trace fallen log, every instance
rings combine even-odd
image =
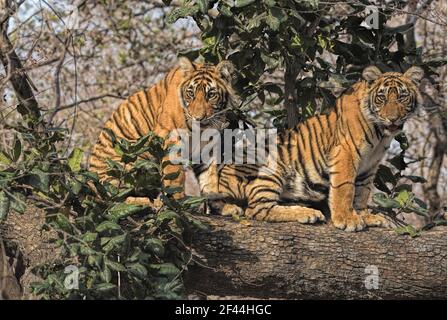
[[[447,297],[447,229],[441,228],[423,232],[415,238],[396,234],[393,230],[371,229],[363,232],[351,233],[338,230],[329,224],[309,225],[302,225],[298,223],[269,223],[253,221],[239,223],[224,217],[204,217],[200,219],[211,228],[207,231],[201,231],[193,236],[193,248],[204,262],[193,266],[188,271],[185,281],[188,291],[221,296],[233,295],[261,298],[312,299],[418,299],[423,298],[442,299]]]

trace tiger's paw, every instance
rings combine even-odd
[[[365,228],[366,224],[362,217],[354,211],[351,212],[347,214],[341,214],[333,215],[332,218],[332,222],[335,227],[343,230],[349,232],[361,231]]]
[[[392,228],[393,224],[390,220],[383,216],[378,214],[372,214],[367,210],[361,210],[360,214],[364,221],[366,225],[366,226],[371,227]]]
[[[220,213],[224,216],[240,216],[244,214],[244,210],[240,207],[234,204],[225,204],[222,209]]]
[[[301,223],[306,224],[312,224],[317,222],[318,221],[326,221],[325,217],[321,211],[312,209],[309,208],[309,209],[303,212],[300,212],[299,215],[296,215],[296,220]]]

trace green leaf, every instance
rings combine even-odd
[[[132,153],[137,153],[143,151],[147,150],[144,148],[147,143],[149,140],[150,139],[154,137],[154,135],[151,131],[150,133],[140,138],[134,143],[129,147],[129,152]]]
[[[398,194],[394,199],[399,202],[400,206],[402,207],[406,205],[410,199],[410,192],[409,194],[408,190],[401,190]]]
[[[269,13],[265,19],[266,24],[270,27],[270,29],[274,31],[278,31],[281,23],[281,20],[277,17],[271,13],[270,14]]]
[[[249,5],[255,2],[257,0],[235,0],[234,7],[241,8]]]
[[[107,266],[111,269],[118,272],[122,272],[126,271],[126,268],[120,263],[112,261],[107,259],[105,262],[106,266]]]
[[[394,186],[397,182],[397,180],[390,168],[381,164],[378,169],[375,177],[386,183],[390,183]]]
[[[107,282],[105,283],[110,283],[111,279],[112,279],[112,275],[110,270],[106,265],[102,270],[100,274],[101,277],[103,281]]]
[[[147,250],[149,250],[153,253],[159,257],[165,256],[164,255],[165,253],[165,249],[163,243],[160,239],[152,238],[147,240],[146,239],[145,245],[146,243]]]
[[[386,195],[386,194],[381,193],[377,193],[373,195],[373,201],[378,205],[381,207],[385,208],[390,209],[400,208],[401,207],[400,203],[396,200],[388,198]]]
[[[116,223],[112,221],[104,221],[97,226],[95,230],[100,233],[106,231],[117,230],[121,230],[121,227]]]
[[[140,205],[131,204],[123,203],[118,203],[108,210],[108,212],[112,221],[116,222],[133,214],[142,210],[144,207]]]
[[[88,256],[88,262],[90,266],[92,266],[100,268],[101,264],[103,259],[101,255],[93,254],[92,254]]]
[[[56,218],[55,221],[55,222],[60,229],[66,232],[71,234],[73,230],[72,231],[72,226],[69,220],[65,215],[58,213]]]
[[[411,225],[406,225],[408,226],[399,227],[395,229],[395,232],[400,235],[408,235],[413,238],[418,236],[421,234]]]
[[[179,215],[175,212],[170,210],[166,210],[157,214],[156,218],[156,222],[159,224],[163,223],[165,221],[174,219],[179,218]]]
[[[83,156],[84,153],[82,149],[76,148],[75,147],[68,158],[67,163],[72,172],[79,172],[81,169],[81,164]]]
[[[95,241],[98,237],[98,233],[88,232],[86,232],[83,237],[83,240],[86,242],[91,242]]]
[[[127,267],[129,272],[139,278],[143,279],[147,277],[148,272],[146,268],[140,263],[131,263],[133,264],[128,264]]]
[[[171,279],[177,276],[180,272],[180,271],[174,264],[170,263],[163,263],[161,264],[151,264],[149,265],[149,269],[156,272],[161,275],[165,276]]]
[[[186,197],[180,202],[185,206],[196,207],[202,204],[206,199],[206,197],[200,197],[192,196],[190,197]]]
[[[12,162],[12,160],[8,154],[2,150],[0,150],[0,164],[6,165],[10,165]]]
[[[420,176],[408,175],[403,176],[408,179],[414,183],[424,183],[428,181],[424,178]]]
[[[94,289],[100,291],[108,291],[116,288],[116,285],[111,283],[102,283],[95,286]]]
[[[222,3],[219,7],[219,10],[224,16],[231,17],[233,16],[233,14],[230,7],[226,5],[222,5]]]
[[[256,28],[260,27],[262,24],[267,15],[266,13],[262,13],[258,15],[255,15],[257,16],[251,18],[248,22],[247,27],[248,30],[251,31]]]
[[[103,250],[107,252],[108,252],[119,246],[125,241],[127,237],[127,234],[128,233],[113,237],[109,240],[107,239],[101,238],[101,245],[103,245]]]
[[[416,205],[417,204],[420,208],[424,209],[427,209],[427,204],[422,200],[416,197],[413,198],[415,199],[413,199]]]
[[[114,150],[118,156],[123,156],[124,154],[124,152],[119,144],[115,144],[114,146]]]
[[[19,192],[14,192],[10,198],[11,203],[9,208],[21,214],[25,213],[27,207],[26,203],[26,199],[25,195]]]
[[[396,192],[400,192],[402,190],[407,190],[408,192],[412,192],[412,185],[406,184],[400,184],[400,185],[396,187],[394,191]]]
[[[50,175],[46,172],[45,173],[42,169],[36,168],[31,171],[31,172],[28,183],[29,183],[29,185],[45,193],[49,192],[50,179]]]
[[[264,2],[268,7],[272,7],[276,5],[276,0],[263,0],[263,4]]]
[[[394,167],[400,171],[404,170],[407,168],[407,164],[404,160],[404,156],[403,152],[398,155],[388,160],[388,162],[392,164]]]
[[[207,13],[209,6],[209,0],[197,0],[196,2],[198,6],[200,12],[204,13],[205,14]]]
[[[90,256],[96,254],[96,252],[88,246],[83,244],[81,245],[80,246],[79,250],[82,255]]]
[[[20,139],[19,139],[16,135],[14,139],[14,143],[13,150],[12,159],[14,162],[18,161],[19,158],[22,152],[22,144]]]
[[[196,5],[187,5],[189,6],[185,6],[178,8],[173,9],[170,13],[167,18],[167,23],[172,24],[178,20],[178,19],[193,15],[199,11],[199,7]]]
[[[399,142],[400,148],[404,151],[408,149],[409,148],[409,144],[408,140],[406,136],[403,132],[402,132],[397,135],[396,136],[394,139]]]
[[[430,217],[430,213],[427,209],[425,203],[420,203],[421,200],[417,199],[414,199],[414,204],[408,205],[407,208],[408,210],[405,212],[412,212],[424,217],[428,218]]]

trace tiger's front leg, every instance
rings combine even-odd
[[[361,230],[365,227],[365,223],[362,217],[358,214],[354,208],[355,184],[359,162],[360,159],[354,155],[348,144],[342,144],[333,149],[332,155],[332,164],[330,167],[330,181],[329,202],[329,206],[331,213],[332,224],[337,228],[352,232]]]
[[[286,222],[313,223],[320,221],[325,221],[325,217],[321,211],[297,205],[285,206],[279,204],[279,195],[282,191],[282,186],[276,185],[268,180],[264,181],[260,179],[259,183],[254,183],[252,188],[248,188],[248,194],[254,195],[248,198],[248,206],[245,212],[247,217],[258,220],[272,222]]]

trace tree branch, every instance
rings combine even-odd
[[[28,126],[34,127],[40,117],[40,110],[37,101],[34,96],[32,89],[32,84],[28,76],[23,70],[23,66],[8,36],[8,25],[9,19],[15,12],[20,4],[16,4],[14,1],[8,0],[2,0],[0,3],[0,59],[11,82],[19,103],[18,110],[23,117]]]
[[[390,298],[445,298],[447,291],[447,229],[425,231],[417,238],[398,235],[392,230],[374,229],[353,234],[338,230],[328,223],[320,225],[304,225],[297,223],[268,223],[253,221],[242,224],[223,217],[203,217],[201,221],[210,226],[210,230],[194,234],[192,246],[207,267],[194,266],[190,268],[186,278],[186,286],[189,292],[202,292],[215,295],[234,295],[264,298],[284,298],[297,299],[308,298],[347,299]]]

